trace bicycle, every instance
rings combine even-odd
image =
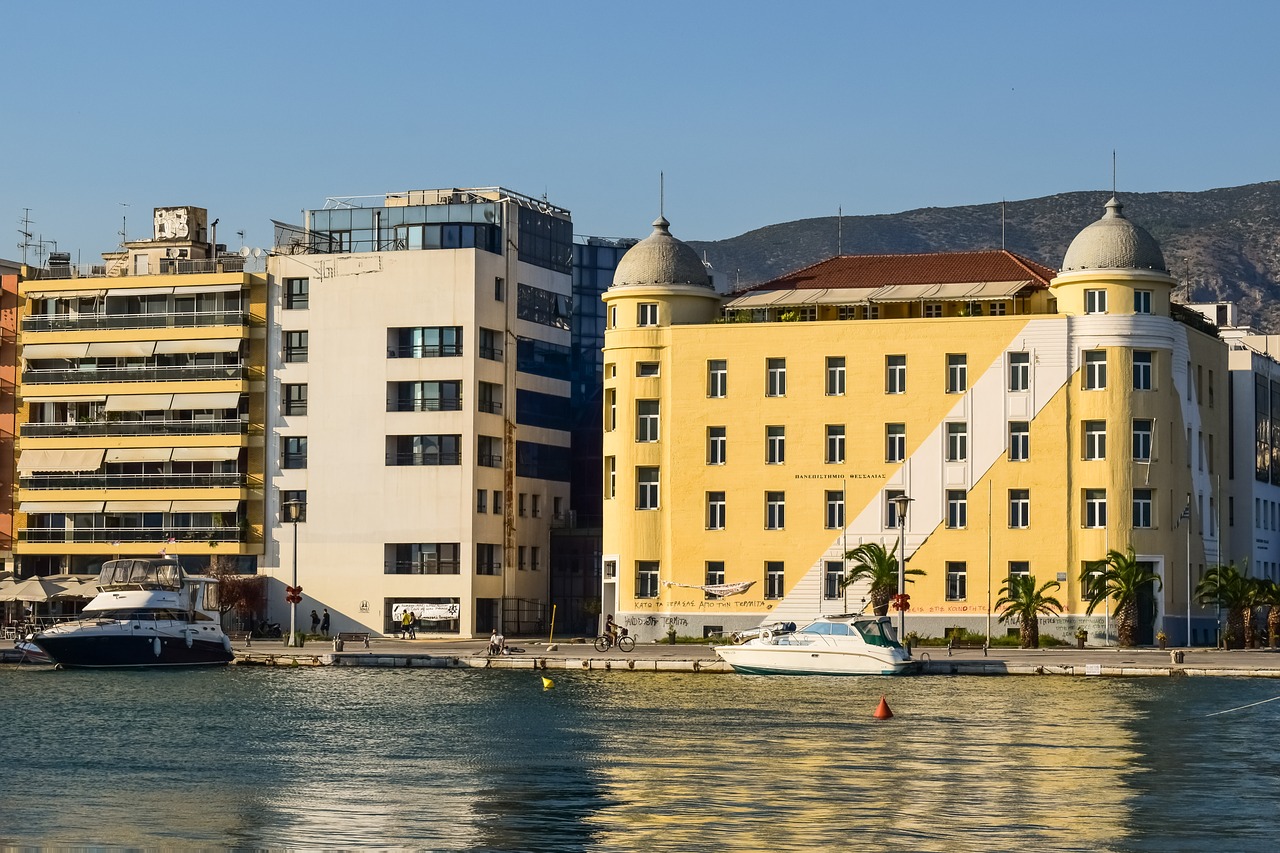
[[[623,635],[615,639],[609,635],[602,635],[596,639],[594,645],[596,650],[600,652],[608,651],[612,646],[616,645],[619,650],[623,652],[630,652],[634,650],[635,646],[635,639],[627,635]]]

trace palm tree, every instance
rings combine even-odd
[[[1275,649],[1280,642],[1280,583],[1269,579],[1258,579],[1257,584],[1257,604],[1268,607],[1267,623],[1268,645]]]
[[[1001,597],[994,606],[1000,612],[999,621],[1004,622],[1012,618],[1019,619],[1021,648],[1039,648],[1038,616],[1061,613],[1063,604],[1048,594],[1060,588],[1058,581],[1047,582],[1037,589],[1034,575],[1012,575],[1000,591]]]
[[[889,552],[879,543],[866,543],[844,553],[844,559],[853,563],[841,581],[842,589],[855,582],[866,580],[870,582],[869,596],[875,616],[887,615],[890,601],[898,588],[898,560],[896,556],[897,544]],[[926,573],[920,570],[907,568],[904,572],[905,582],[912,582],[910,575],[922,576]]]
[[[1114,600],[1118,642],[1122,646],[1134,646],[1137,626],[1137,602],[1139,594],[1143,587],[1154,583],[1156,591],[1162,588],[1162,579],[1147,564],[1137,561],[1133,547],[1129,546],[1126,552],[1110,549],[1104,559],[1086,564],[1079,578],[1088,603],[1086,614],[1092,614],[1098,605],[1108,599]]]
[[[1252,621],[1253,591],[1249,588],[1254,584],[1233,564],[1209,566],[1194,592],[1202,605],[1216,602],[1218,607],[1227,611],[1227,619],[1225,640],[1227,648],[1243,645],[1247,635],[1246,624]]]

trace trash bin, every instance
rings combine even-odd
[[[1176,664],[1183,664],[1184,660],[1184,652],[1181,650],[1172,650],[1170,653],[1171,659],[1171,663]]]
[[[344,642],[341,637],[335,637],[333,641],[333,648],[335,652],[342,652],[344,648]]]

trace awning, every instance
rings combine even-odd
[[[172,461],[230,461],[238,459],[241,447],[179,447],[172,450]]]
[[[241,345],[242,338],[217,338],[215,339],[198,339],[168,340],[160,341],[155,344],[155,354],[196,353],[223,353],[238,352]]]
[[[869,295],[869,302],[950,301],[971,301],[1008,299],[1024,288],[1033,283],[1029,280],[1010,282],[980,282],[964,283],[888,285],[878,288]]]
[[[140,462],[163,462],[169,460],[172,452],[171,448],[115,448],[106,450],[105,463]]]
[[[135,411],[150,411],[167,410],[172,408],[173,395],[165,394],[141,394],[139,395],[112,395],[106,398],[105,411],[110,412]]]
[[[235,292],[243,290],[245,286],[242,282],[238,284],[216,285],[178,286],[173,289],[173,293],[177,296],[193,294]]]
[[[29,344],[24,346],[22,350],[22,358],[29,360],[36,359],[59,358],[77,359],[85,357],[89,347],[89,343],[63,343],[51,344]]]
[[[99,297],[105,292],[101,289],[91,290],[54,290],[43,287],[37,282],[27,282],[23,292],[27,297],[36,299],[92,297]]]
[[[234,409],[239,407],[240,392],[227,392],[225,393],[197,393],[175,394],[170,408],[176,410],[209,410]]]
[[[27,501],[20,503],[18,511],[23,514],[42,513],[93,513],[102,512],[103,501],[90,502],[76,501],[54,501],[44,502]]]
[[[156,344],[152,341],[145,342],[96,342],[88,344],[88,356],[93,357],[148,357],[153,354]]]
[[[171,501],[107,501],[105,505],[105,512],[169,512]]]
[[[170,287],[141,287],[110,289],[105,292],[105,296],[109,297],[126,296],[135,296],[166,295],[172,293],[174,289],[171,285]]]
[[[182,501],[172,501],[171,512],[235,512],[239,507],[239,500],[194,500]]]
[[[31,449],[21,452],[17,465],[18,473],[47,472],[78,472],[97,471],[101,466],[105,449],[50,449]]]
[[[89,396],[79,395],[75,396],[61,395],[46,396],[41,394],[37,396],[24,396],[24,401],[28,403],[77,402],[103,402],[108,398],[104,395]]]

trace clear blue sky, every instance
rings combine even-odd
[[[1197,190],[1277,179],[1280,2],[693,2],[265,2],[9,2],[1,4],[0,143],[0,257],[18,258],[18,221],[29,207],[34,231],[88,262],[114,247],[124,213],[131,238],[149,235],[152,207],[194,203],[220,219],[219,241],[266,246],[272,218],[295,222],[327,197],[438,187],[501,185],[570,208],[579,234],[645,236],[658,209],[658,172],[666,171],[666,214],[683,239],[721,239],[774,223],[844,212],[851,215],[1024,198],[1110,186],[1112,149],[1118,151],[1120,191]]]

